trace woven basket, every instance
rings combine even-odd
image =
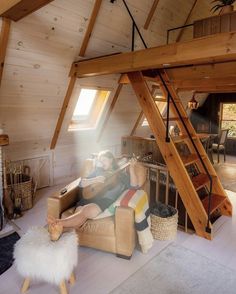
[[[164,218],[158,216],[153,214],[149,215],[151,216],[151,231],[154,239],[161,240],[171,240],[175,239],[177,233],[178,219],[178,212],[176,209],[176,213],[172,216]]]
[[[13,188],[14,190],[15,200],[16,198],[20,199],[21,205],[21,211],[24,211],[29,209],[33,207],[33,182],[32,178],[28,175],[23,175],[22,178],[22,182],[21,182],[17,184],[10,185],[8,185],[8,188],[11,189]]]

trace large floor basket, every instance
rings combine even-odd
[[[162,217],[155,215],[151,213],[151,231],[153,235],[154,239],[161,240],[171,240],[175,239],[177,233],[178,219],[178,213],[177,209],[173,208],[172,209],[174,210],[174,214],[172,216],[166,217]]]
[[[27,210],[33,207],[33,200],[34,186],[32,178],[28,175],[24,174],[20,180],[17,184],[15,183],[11,185],[8,184],[8,187],[10,190],[14,190],[14,194],[13,192],[14,197],[13,202],[16,203],[16,201],[14,200],[19,199],[20,201],[20,207],[21,211]],[[8,176],[8,180],[10,177],[8,174]],[[11,181],[9,179],[8,183]]]

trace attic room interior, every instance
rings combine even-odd
[[[0,0],[0,173],[0,294],[33,293],[67,294],[72,293],[94,294],[157,293],[166,294],[235,293],[236,281],[236,219],[234,211],[236,206],[236,0],[144,0]]]

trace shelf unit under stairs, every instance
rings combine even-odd
[[[212,165],[191,123],[179,97],[172,85],[165,71],[162,70],[157,73],[157,82],[163,93],[164,98],[158,99],[153,98],[152,91],[150,91],[147,81],[142,72],[134,72],[128,73],[129,80],[135,92],[145,116],[154,135],[161,152],[181,197],[187,212],[195,229],[197,235],[211,240],[213,237],[213,220],[216,214],[221,215],[232,216],[232,206]],[[156,101],[166,102],[167,115],[163,116],[158,108]],[[179,132],[179,136],[172,136],[169,131],[169,127],[172,122],[178,127]],[[179,143],[186,146],[188,153],[183,153],[178,147]],[[198,171],[193,175],[188,171],[192,165]]]

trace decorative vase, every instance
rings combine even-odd
[[[232,5],[227,5],[223,7],[222,8],[220,11],[219,15],[226,14],[232,12],[234,10],[234,6]]]

